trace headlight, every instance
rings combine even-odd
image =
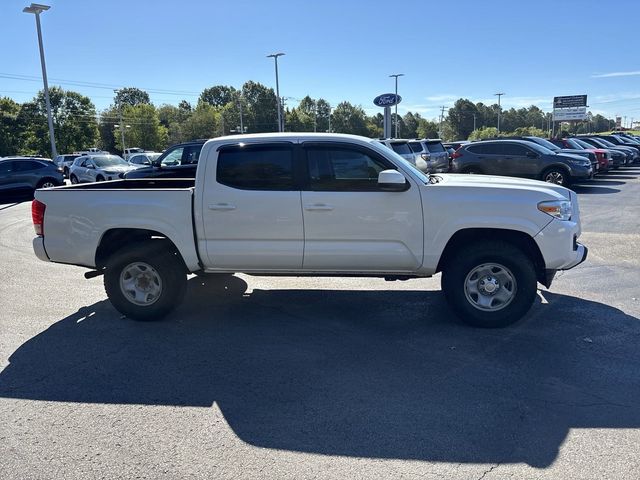
[[[591,165],[590,161],[585,159],[586,160],[570,159],[569,162],[575,165],[580,166],[587,167]]]
[[[572,211],[572,205],[570,201],[546,201],[538,203],[537,208],[542,212],[561,220],[570,220]]]

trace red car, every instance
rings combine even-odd
[[[550,139],[549,141],[561,148],[578,149],[586,150],[594,153],[598,162],[599,167],[598,172],[603,173],[608,171],[612,167],[610,153],[606,150],[593,147],[587,148],[581,143],[572,138],[565,138],[563,139]]]

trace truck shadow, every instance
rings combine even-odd
[[[439,291],[254,290],[248,294],[246,282],[234,276],[220,282],[192,278],[185,304],[162,323],[140,323],[121,318],[106,300],[84,308],[58,322],[17,349],[0,375],[0,397],[48,401],[209,407],[216,402],[230,426],[242,441],[261,447],[319,454],[448,462],[507,463],[525,462],[538,468],[551,465],[571,428],[639,428],[640,424],[639,320],[605,304],[544,292],[528,316],[514,327],[500,330],[471,329],[453,321]]]

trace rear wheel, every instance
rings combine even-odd
[[[101,182],[105,180],[105,178],[103,176],[99,175],[96,178],[96,182]]]
[[[453,311],[466,323],[473,326],[487,328],[505,327],[519,320],[530,308],[535,298],[537,287],[536,271],[532,260],[519,249],[511,244],[502,242],[486,242],[464,250],[458,254],[444,266],[442,276],[442,286],[446,298]]]
[[[72,184],[78,184],[79,182],[77,176],[73,174],[70,175],[70,180]]]
[[[148,321],[158,320],[164,317],[180,303],[186,291],[186,271],[182,261],[175,252],[167,248],[160,242],[151,242],[135,247],[131,250],[122,251],[115,254],[107,264],[104,279],[105,290],[113,306],[121,313],[132,319]]]
[[[569,186],[569,176],[566,171],[561,168],[554,167],[544,171],[541,177],[543,181],[554,184],[564,186]]]

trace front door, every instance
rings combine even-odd
[[[342,143],[317,142],[302,144],[308,172],[308,182],[302,193],[302,203],[305,231],[304,270],[309,271],[380,272],[413,272],[422,265],[423,251],[423,214],[419,186],[409,179],[407,191],[397,192],[382,191],[378,185],[378,174],[385,169],[398,169],[390,162],[372,149]]]
[[[296,270],[302,268],[304,234],[300,195],[295,173],[293,149],[290,143],[279,142],[272,144],[251,145],[241,144],[220,148],[216,158],[206,162],[206,179],[201,206],[204,238],[199,239],[199,245],[204,245],[208,261],[208,270],[258,271]]]

